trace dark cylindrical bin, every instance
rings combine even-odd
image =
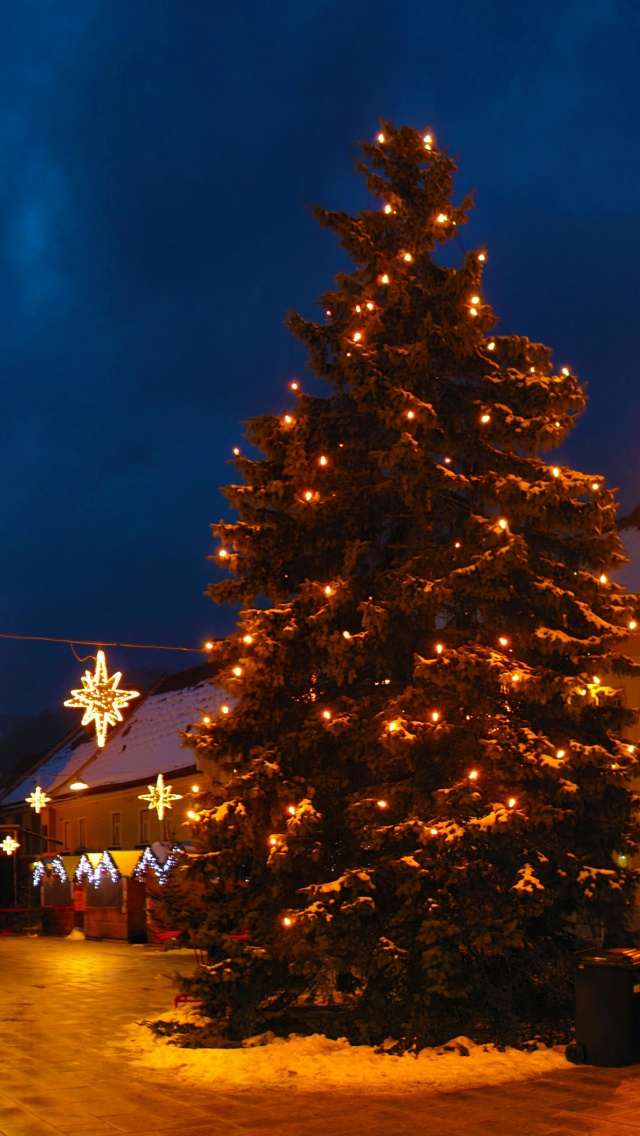
[[[576,1020],[576,1043],[567,1047],[568,1060],[606,1067],[621,1066],[640,1062],[640,950],[633,948],[617,948],[604,951],[592,950],[581,952],[576,961],[575,980]]]

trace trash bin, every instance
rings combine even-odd
[[[627,1065],[640,1061],[640,950],[633,948],[617,948],[602,951],[592,950],[581,952],[576,959],[575,980],[576,1027],[576,1041],[567,1046],[566,1057],[575,1064],[584,1062],[597,1066],[610,1067]]]

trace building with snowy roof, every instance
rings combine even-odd
[[[49,919],[52,929],[67,930],[73,925],[74,886],[104,883],[103,894],[122,877],[129,881],[143,856],[161,870],[169,848],[188,839],[187,816],[201,793],[217,779],[215,767],[199,768],[194,750],[184,745],[182,736],[190,727],[218,710],[224,695],[211,683],[213,668],[206,664],[166,677],[130,707],[122,723],[108,734],[105,747],[99,748],[90,727],[76,729],[36,765],[7,788],[0,800],[0,829],[12,833],[20,844],[19,857],[25,875],[30,861],[39,858],[44,866],[39,874],[43,899],[50,910],[69,908],[58,920]],[[161,774],[166,789],[176,796],[166,804],[162,818],[153,803],[153,791]],[[121,908],[132,908],[136,889],[130,885],[128,902],[121,886],[110,889]],[[49,799],[37,814],[26,801],[39,788]],[[122,922],[113,916],[110,922],[123,931]],[[54,874],[48,870],[56,857]],[[121,932],[110,937],[132,937]]]

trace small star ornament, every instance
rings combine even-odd
[[[99,747],[104,747],[108,728],[123,720],[120,710],[128,706],[130,700],[139,696],[139,692],[132,690],[119,690],[118,685],[122,676],[120,671],[108,677],[105,655],[100,649],[97,654],[95,672],[86,671],[82,679],[82,688],[71,691],[72,698],[65,701],[64,706],[85,709],[82,721],[83,726],[95,720],[96,728],[96,739]]]
[[[7,835],[1,843],[0,841],[0,847],[8,856],[12,855],[20,846],[18,842],[10,835]]]
[[[37,786],[35,790],[24,800],[34,809],[37,815],[49,803],[50,799],[44,792],[40,786]]]
[[[156,809],[159,820],[163,820],[165,809],[172,808],[172,801],[182,799],[182,794],[175,794],[171,792],[172,786],[164,784],[163,774],[159,773],[155,785],[148,785],[149,793],[139,795],[139,799],[144,800],[149,802],[148,809]]]

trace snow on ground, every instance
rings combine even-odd
[[[302,1091],[365,1088],[370,1092],[450,1091],[536,1077],[560,1069],[570,1068],[564,1055],[564,1047],[540,1048],[528,1053],[510,1048],[501,1053],[493,1046],[476,1045],[466,1037],[454,1039],[451,1050],[423,1049],[417,1057],[376,1053],[372,1047],[350,1045],[345,1039],[331,1040],[320,1034],[305,1037],[293,1035],[286,1039],[274,1037],[266,1044],[259,1042],[241,1049],[184,1049],[152,1034],[147,1025],[138,1024],[128,1027],[124,1043],[133,1063],[199,1086],[226,1089],[291,1086]],[[164,1020],[199,1022],[193,1010],[180,1010],[164,1015]]]

